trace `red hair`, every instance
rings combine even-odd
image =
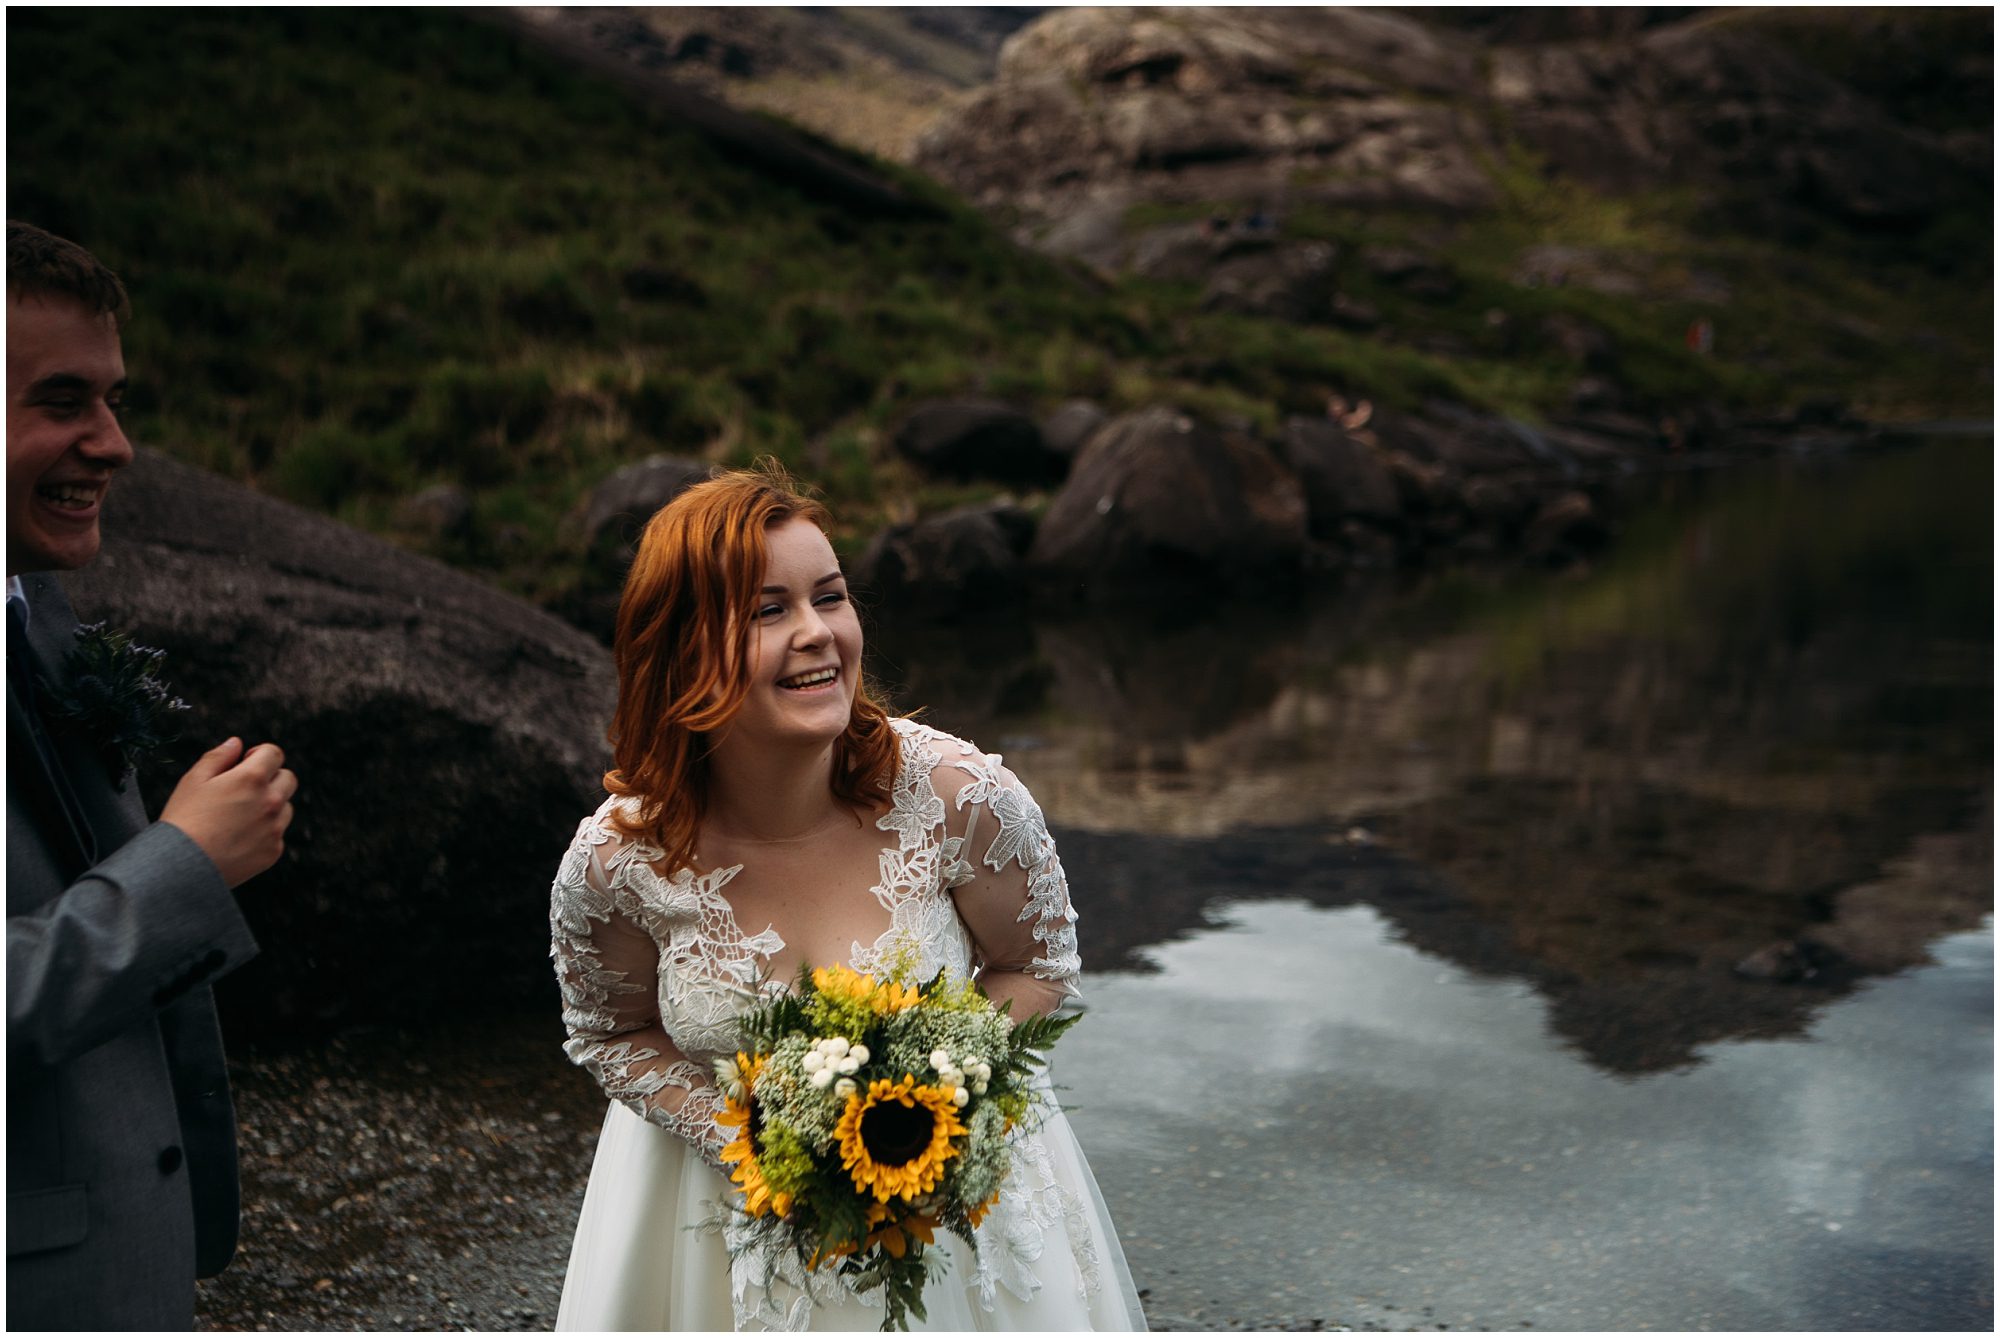
[[[706,810],[711,739],[737,715],[748,695],[752,618],[767,563],[766,533],[774,525],[801,518],[825,530],[831,519],[823,505],[801,494],[774,460],[751,471],[729,471],[686,489],[648,522],[623,587],[613,646],[619,682],[616,709],[609,733],[615,767],[603,777],[607,792],[638,800],[636,812],[613,810],[612,825],[624,836],[653,844],[665,854],[663,874],[693,866],[695,835]],[[884,803],[898,773],[899,754],[886,709],[872,696],[865,677],[856,690],[849,722],[834,746],[831,791],[840,800],[869,807]]]

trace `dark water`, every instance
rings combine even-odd
[[[1634,483],[1613,548],[1589,571],[1486,570],[1350,591],[1273,611],[1188,602],[1143,617],[877,631],[878,671],[933,723],[1003,752],[1049,813],[1081,913],[1091,1012],[1058,1055],[1057,1072],[1159,1327],[1972,1329],[1992,1323],[1991,441],[1957,439],[1881,454],[1794,460]],[[203,1291],[207,1327],[535,1329],[550,1323],[602,1102],[560,1057],[554,1017],[499,1009],[442,1030],[357,1033],[314,1055],[244,1054],[235,1065],[245,1136],[246,1238],[238,1265]]]
[[[1177,1328],[1990,1329],[1992,1314],[1991,443],[1957,439],[1903,452],[1671,478],[1630,499],[1619,545],[1589,572],[1464,574],[1270,614],[1202,608],[1186,627],[1077,624],[1034,628],[1031,654],[895,646],[937,723],[1003,747],[1056,823],[1083,919],[1093,1009],[1057,1066],[1157,1325]]]
[[[884,648],[933,722],[1004,751],[1057,826],[1076,893],[1091,919],[1086,965],[1131,967],[1143,946],[1196,926],[1217,897],[1302,896],[1318,905],[1374,904],[1414,944],[1472,969],[1531,980],[1553,1003],[1552,1027],[1602,1069],[1637,1074],[1681,1067],[1708,1040],[1791,1034],[1853,983],[1920,963],[1937,936],[1977,925],[1987,911],[1992,725],[1992,460],[1987,440],[1957,440],[1873,457],[1799,460],[1636,483],[1619,544],[1593,571],[1460,573],[1402,589],[1379,587],[1280,612],[1189,607],[1183,627],[1097,621],[888,642]],[[1732,968],[1759,951],[1789,986],[1741,980]]]

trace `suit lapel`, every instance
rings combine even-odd
[[[86,743],[51,730],[17,695],[10,674],[9,693],[10,769],[32,762],[32,769],[25,772],[42,782],[28,787],[43,810],[48,832],[64,837],[84,869],[96,863],[100,852],[121,843],[131,833],[114,784]],[[22,578],[30,608],[25,669],[39,676],[39,684],[56,683],[77,622],[64,593],[53,577],[41,573]]]

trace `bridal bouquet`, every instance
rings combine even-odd
[[[765,1247],[791,1252],[809,1272],[829,1264],[859,1293],[883,1287],[886,1301],[885,1331],[925,1317],[922,1288],[943,1265],[934,1232],[947,1229],[978,1249],[972,1233],[996,1200],[1009,1168],[1008,1134],[1035,1106],[1029,1083],[1047,1048],[1076,1020],[1037,1016],[1015,1023],[973,982],[935,977],[919,987],[834,967],[801,971],[794,994],[774,997],[745,1015],[749,1051],[717,1062],[717,1080],[728,1109],[717,1119],[739,1131],[724,1151],[751,1232],[731,1246],[734,1254]]]

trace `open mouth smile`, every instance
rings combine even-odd
[[[100,483],[63,483],[37,487],[34,495],[51,509],[80,518],[94,512],[105,490],[105,485]]]
[[[809,671],[779,680],[777,686],[792,691],[806,691],[830,686],[839,679],[839,670],[836,666]]]

